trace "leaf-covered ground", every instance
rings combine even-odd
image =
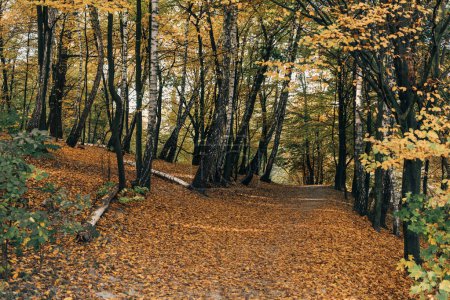
[[[19,259],[16,265],[27,276],[19,276],[3,287],[10,298],[103,299],[146,299],[150,298],[205,299],[272,299],[276,298],[315,299],[407,299],[409,282],[395,267],[402,254],[402,241],[386,231],[378,233],[372,229],[368,220],[355,214],[338,193],[327,187],[297,187],[258,183],[248,188],[238,185],[225,189],[210,190],[206,197],[154,177],[151,192],[146,200],[127,204],[114,203],[99,223],[100,237],[90,244],[79,244],[70,239],[62,240],[65,247],[60,250],[47,250],[39,273],[34,272],[38,264],[38,256],[28,256]],[[87,147],[83,149],[62,149],[51,158],[33,162],[52,175],[51,180],[68,189],[72,195],[79,193],[93,193],[108,177],[108,160],[112,161],[111,173],[114,173],[114,155],[98,148]],[[155,168],[189,180],[195,171],[191,166],[166,164],[156,161]],[[30,195],[36,201],[40,201],[40,194],[31,191]],[[133,179],[133,167],[127,167],[128,178]]]

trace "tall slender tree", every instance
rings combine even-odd
[[[115,76],[115,67],[113,51],[113,26],[114,20],[113,13],[108,13],[107,26],[107,50],[108,72],[108,88],[112,99],[116,105],[115,113],[114,118],[112,122],[112,136],[111,140],[115,143],[113,145],[116,155],[117,165],[119,181],[119,190],[123,190],[126,186],[126,182],[124,164],[123,156],[120,137],[119,133],[120,129],[120,124],[122,116],[122,110],[123,106],[121,97],[116,91],[114,82]]]
[[[93,84],[90,92],[85,102],[85,105],[79,119],[73,126],[69,135],[66,141],[67,145],[74,147],[77,143],[85,127],[86,121],[88,117],[96,97],[101,80],[103,72],[104,60],[104,50],[102,34],[97,10],[94,6],[90,6],[89,9],[90,15],[91,25],[94,31],[94,37],[96,42],[98,55],[97,56],[97,69]]]
[[[46,118],[46,97],[52,57],[52,50],[54,34],[54,28],[57,20],[56,15],[56,8],[38,5],[36,7],[37,13],[38,37],[38,64],[39,68],[38,91],[36,96],[35,105],[31,118],[28,122],[27,126],[27,130],[31,131],[33,129],[38,128],[41,130],[47,129]]]
[[[157,73],[158,57],[158,35],[159,25],[158,21],[159,7],[159,0],[151,0],[149,10],[150,37],[148,40],[148,52],[147,54],[149,58],[149,91],[148,114],[147,140],[143,160],[143,165],[137,182],[140,186],[151,187],[151,176],[152,164],[154,156],[154,137],[157,113],[158,93]]]

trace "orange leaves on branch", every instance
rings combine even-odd
[[[423,6],[415,4],[410,6],[393,3],[374,4],[364,3],[351,4],[344,12],[338,9],[331,10],[328,13],[334,21],[331,25],[325,26],[317,26],[316,33],[303,39],[303,43],[323,47],[329,49],[340,49],[347,52],[366,50],[370,51],[383,49],[388,52],[391,51],[393,41],[403,41],[409,39],[418,39],[422,31],[421,23],[422,19],[428,16],[432,12]],[[409,26],[404,26],[400,23],[396,23],[395,32],[388,25],[400,18],[412,18],[413,14],[421,15],[423,18],[416,18],[414,23]]]
[[[377,140],[373,137],[367,137],[366,141],[372,143],[374,153],[380,153],[384,155],[384,160],[381,162],[376,162],[372,157],[364,156],[362,161],[370,171],[378,167],[385,169],[393,167],[400,168],[404,159],[413,160],[420,160],[424,161],[433,157],[450,157],[450,140],[446,134],[450,129],[450,122],[449,118],[450,106],[442,107],[433,107],[429,109],[422,109],[417,118],[420,123],[420,127],[415,130],[411,130],[403,134],[396,130],[387,135],[381,140]]]

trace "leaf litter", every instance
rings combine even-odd
[[[301,187],[262,183],[256,180],[249,188],[236,184],[226,188],[212,189],[204,196],[153,176],[151,191],[146,200],[123,204],[114,202],[97,226],[100,236],[89,244],[76,243],[73,237],[61,237],[56,247],[47,247],[39,270],[39,255],[28,253],[14,259],[15,267],[23,273],[2,287],[10,298],[40,299],[44,298],[65,299],[239,299],[407,299],[410,282],[402,272],[395,269],[402,254],[402,241],[384,229],[380,234],[372,229],[369,221],[353,212],[341,194],[325,186]],[[72,148],[64,147],[49,157],[31,162],[49,174],[49,178],[36,184],[41,185],[49,181],[67,189],[70,195],[95,193],[107,181],[116,179],[116,172],[114,154],[97,147]],[[194,177],[195,166],[155,161],[154,168],[189,181]],[[36,206],[44,200],[38,191],[31,189],[28,196]],[[128,179],[134,179],[134,167],[126,166]]]

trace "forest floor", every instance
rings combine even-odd
[[[16,277],[3,287],[5,298],[108,299],[147,299],[152,298],[203,299],[407,299],[409,283],[402,272],[396,270],[397,262],[402,256],[402,241],[384,229],[380,234],[373,230],[368,220],[354,213],[341,194],[325,186],[298,187],[256,182],[250,188],[235,184],[229,188],[213,189],[204,196],[154,177],[151,191],[146,200],[125,204],[114,202],[97,226],[101,236],[89,244],[76,243],[72,238],[61,241],[66,246],[57,251],[47,249],[39,274],[31,272],[36,268],[38,257],[30,255],[21,258],[16,262],[16,267],[32,275]],[[64,147],[49,158],[32,162],[50,174],[49,180],[66,187],[72,196],[77,193],[94,194],[100,185],[107,180],[108,161],[115,162],[113,154],[99,148],[71,149]],[[157,161],[154,168],[188,180],[192,179],[195,169],[186,165],[172,165]],[[132,166],[127,166],[127,175],[130,180],[134,177]],[[40,196],[37,192],[30,192],[30,196],[38,202]]]

